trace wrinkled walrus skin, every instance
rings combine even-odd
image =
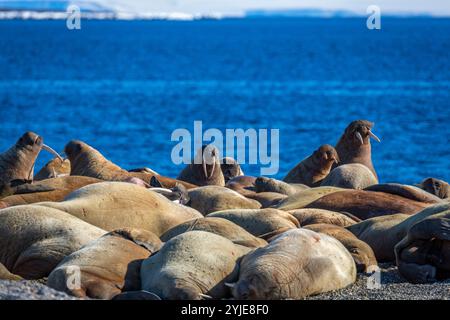
[[[390,183],[386,184],[381,184],[373,185],[363,190],[367,191],[371,191],[388,193],[401,196],[415,201],[433,204],[443,203],[442,199],[434,195],[429,193],[426,191],[414,186],[398,184],[396,183]]]
[[[267,247],[259,248],[244,256],[240,262],[238,282],[231,284],[233,297],[240,300],[251,300],[262,299],[266,300],[289,299],[301,299],[308,296],[339,289],[346,287],[355,282],[356,278],[356,268],[353,258],[344,246],[337,240],[329,236],[304,229],[294,229],[286,232],[273,239]]]
[[[307,205],[306,208],[313,208],[322,209],[339,212],[347,212],[363,220],[379,216],[401,213],[412,215],[422,210],[430,205],[425,203],[415,201],[396,195],[386,193],[358,190],[347,190],[338,192],[323,196],[323,197]]]
[[[96,299],[110,299],[123,292],[140,290],[141,286],[140,271],[142,261],[161,248],[162,243],[158,237],[150,232],[139,229],[121,229],[109,233],[85,246],[79,250],[64,258],[56,268],[48,276],[47,286],[80,298],[88,297]],[[71,286],[71,280],[74,276],[74,269],[79,270],[80,286]]]
[[[323,145],[313,153],[313,154],[302,161],[298,164],[290,171],[283,180],[288,183],[297,183],[306,185],[310,187],[319,187],[323,179],[325,179],[330,172],[333,164],[339,163],[339,157],[335,148],[329,145]]]
[[[10,207],[20,205],[31,204],[40,202],[51,201],[56,202],[64,200],[64,198],[74,191],[85,186],[96,183],[102,182],[103,181],[94,178],[78,176],[65,176],[36,182],[32,184],[24,184],[16,187],[15,194],[7,197],[0,200],[0,207]]]
[[[352,256],[356,264],[357,272],[366,272],[368,273],[376,270],[378,264],[374,253],[370,246],[364,242],[360,240],[352,233],[344,228],[335,225],[325,224],[313,224],[305,227],[306,229],[325,234],[334,238],[341,242],[344,246],[349,252]]]
[[[216,234],[231,240],[233,243],[252,248],[261,247],[267,245],[267,241],[254,236],[238,225],[226,219],[215,217],[206,217],[204,218],[190,220],[174,227],[166,232],[161,236],[161,240],[165,242],[178,235],[189,231],[204,231]]]
[[[426,178],[419,184],[417,186],[425,191],[442,199],[448,199],[450,196],[450,185],[446,182],[442,180],[434,178]]]
[[[313,224],[328,224],[335,225],[341,227],[345,227],[361,222],[361,220],[348,214],[345,214],[327,210],[319,209],[303,209],[291,210],[287,212],[291,214],[297,219],[299,223],[302,227]]]
[[[225,238],[210,232],[198,231],[189,231],[173,238],[166,242],[159,252],[144,261],[141,268],[142,289],[153,293],[165,300],[201,300],[204,294],[216,299],[229,297],[229,291],[226,286],[225,282],[232,282],[237,279],[238,269],[237,260],[249,252],[250,248],[238,245]]]
[[[61,202],[47,202],[39,203],[36,205],[54,208],[64,211],[104,230],[110,231],[123,228],[139,228],[152,232],[158,236],[173,227],[188,220],[203,217],[200,213],[193,209],[179,204],[174,203],[162,195],[140,186],[133,184],[121,182],[103,182],[86,186],[72,193]]]
[[[195,187],[195,186],[188,183],[162,176],[144,172],[129,172],[108,160],[97,150],[83,142],[79,141],[70,141],[65,148],[65,152],[69,159],[71,164],[71,175],[95,177],[94,178],[106,181],[130,181],[131,178],[137,178],[142,180],[148,184],[154,175],[166,188],[171,188],[175,187],[177,183],[183,184],[188,189]]]
[[[309,189],[309,187],[305,185],[301,184],[290,184],[283,181],[265,177],[258,177],[255,181],[254,186],[255,184],[255,190],[257,193],[268,192],[274,192],[282,194],[289,196],[297,193],[304,190]]]
[[[342,165],[332,170],[328,176],[322,181],[321,186],[330,186],[349,189],[364,189],[370,186],[377,184],[378,182],[377,178],[373,174],[367,167],[361,164],[357,163],[352,163],[350,164]]]
[[[288,197],[280,202],[275,208],[286,211],[305,208],[309,204],[326,195],[345,190],[345,189],[333,187],[316,187],[318,188],[313,188],[305,190]]]
[[[11,273],[16,274],[26,279],[40,279],[47,276],[63,258],[79,249],[86,244],[104,235],[106,231],[91,225],[69,214],[55,209],[32,205],[25,205],[0,210],[0,261]]]

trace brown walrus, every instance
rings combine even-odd
[[[307,296],[344,288],[355,282],[356,278],[356,269],[354,260],[346,248],[337,240],[327,235],[304,229],[292,229],[276,237],[265,247],[256,249],[242,258],[239,264],[239,275],[237,283],[228,284],[232,289],[233,298],[240,300],[256,300],[265,299],[269,300],[280,299],[301,299]]]
[[[141,289],[140,269],[142,261],[161,248],[162,243],[158,237],[150,232],[139,229],[120,229],[109,233],[92,242],[75,252],[64,258],[48,277],[47,285],[59,291],[63,291],[77,297],[88,297],[98,299],[111,299],[122,292],[131,291],[136,291]]]
[[[225,179],[221,169],[221,167],[218,149],[213,145],[203,145],[201,149],[199,149],[192,162],[183,169],[177,178],[178,180],[187,182],[199,186],[214,185],[221,186],[225,186]]]
[[[427,217],[450,209],[450,203],[440,204],[431,206],[414,215],[396,214],[371,218],[346,228],[361,240],[367,243],[373,249],[378,261],[381,262],[391,262],[395,261],[394,249],[395,245],[401,241],[406,235],[410,227],[419,221]]]
[[[34,177],[34,181],[38,181],[65,176],[69,176],[71,169],[70,162],[68,159],[64,159],[57,157],[48,162]]]
[[[249,194],[252,194],[256,192],[254,184],[256,180],[256,177],[250,176],[240,176],[233,178],[228,181],[225,186],[230,189],[235,191],[245,196]]]
[[[178,235],[186,232],[195,230],[200,231],[212,232],[228,239],[232,241],[233,243],[253,248],[267,245],[267,241],[254,236],[244,229],[236,224],[226,219],[217,217],[207,217],[203,218],[197,219],[187,221],[172,228],[166,232],[161,236],[161,240],[165,242]]]
[[[45,202],[39,203],[36,205],[54,208],[66,212],[102,229],[110,231],[122,228],[140,228],[154,233],[158,236],[173,227],[188,220],[203,217],[200,213],[192,208],[174,203],[162,195],[137,185],[129,183],[119,182],[102,182],[86,186],[75,191],[69,195],[61,202]]]
[[[258,201],[261,205],[262,208],[267,208],[271,207],[276,206],[282,201],[288,197],[287,195],[279,193],[273,192],[262,192],[260,193],[249,193],[245,196],[250,199]]]
[[[298,183],[313,187],[319,186],[321,182],[329,173],[334,162],[336,165],[339,161],[339,157],[335,148],[329,145],[323,145],[313,152],[313,154],[302,161],[293,168],[285,177],[283,181],[290,183]]]
[[[446,182],[445,181],[434,178],[426,178],[419,184],[417,186],[422,189],[442,199],[446,199],[450,197],[450,185]]]
[[[61,201],[72,192],[82,187],[92,184],[102,182],[102,180],[89,177],[75,176],[66,176],[41,181],[31,184],[25,184],[15,187],[12,195],[11,195],[0,200],[0,207],[10,207],[20,205],[49,201]]]
[[[288,213],[292,214],[298,221],[301,227],[313,224],[329,224],[344,227],[350,226],[357,223],[362,221],[354,216],[347,213],[340,213],[327,210],[319,209],[310,209],[303,209],[289,210]]]
[[[43,143],[43,138],[32,132],[27,132],[17,141],[15,145],[0,155],[0,185],[10,185],[11,182],[16,180],[21,181],[27,181],[29,182],[33,180],[35,162],[41,150],[45,150],[50,152],[58,157],[61,157],[52,149]]]
[[[255,181],[254,186],[255,184],[255,190],[257,193],[266,192],[275,192],[283,194],[288,196],[293,195],[301,191],[309,189],[309,187],[305,185],[301,184],[293,184],[287,183],[283,181],[271,178],[263,177],[258,177]]]
[[[198,300],[206,297],[218,299],[227,298],[229,294],[225,283],[235,281],[238,273],[237,260],[250,251],[248,247],[237,245],[231,241],[214,233],[202,231],[189,231],[173,238],[166,242],[159,252],[144,260],[141,269],[142,289],[153,293],[163,299],[178,300]]]
[[[47,276],[64,257],[78,250],[84,245],[104,235],[106,231],[91,225],[69,214],[55,209],[34,205],[27,205],[3,209],[0,213],[0,261],[9,271],[26,279],[40,279]]]
[[[406,237],[395,246],[396,263],[400,274],[406,278],[409,282],[416,283],[424,283],[444,280],[450,278],[450,210],[445,211],[430,215],[417,222],[410,227],[407,232]]]
[[[94,178],[106,181],[122,181],[127,182],[134,178],[140,179],[148,184],[153,176],[156,176],[152,173],[138,172],[129,172],[116,165],[105,158],[100,152],[83,142],[74,140],[68,143],[65,148],[65,152],[71,164],[71,175],[95,177]],[[156,175],[157,179],[167,188],[174,188],[177,182],[183,184],[188,189],[195,187],[191,184],[162,176]]]
[[[304,227],[304,228],[320,233],[326,234],[336,239],[341,242],[344,246],[350,253],[355,261],[356,267],[358,272],[371,272],[375,271],[378,264],[374,253],[370,246],[364,242],[358,239],[353,233],[342,227],[334,225],[326,224],[314,224]]]
[[[363,220],[379,216],[399,213],[403,213],[412,215],[422,210],[430,205],[425,203],[415,201],[396,195],[381,192],[377,192],[358,190],[347,190],[333,193],[326,195],[315,201],[307,205],[306,208],[313,208],[322,209],[339,212],[347,212]]]
[[[364,190],[368,191],[372,191],[388,193],[398,195],[412,200],[426,203],[435,204],[442,203],[443,201],[442,199],[419,188],[414,186],[398,184],[396,183],[389,183],[387,184],[379,184],[373,185],[364,189]]]
[[[336,150],[339,156],[340,162],[335,167],[346,164],[353,163],[359,163],[369,168],[377,179],[378,181],[378,177],[374,168],[371,157],[371,148],[370,137],[379,142],[381,140],[371,131],[374,125],[374,123],[364,120],[357,120],[350,123],[343,134],[335,147]]]
[[[221,169],[226,183],[230,180],[236,177],[240,176],[244,176],[244,172],[243,172],[239,163],[234,159],[230,157],[224,157],[221,161]]]

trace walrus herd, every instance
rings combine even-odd
[[[379,262],[394,263],[406,281],[417,283],[441,281],[450,278],[450,185],[437,178],[426,178],[414,185],[380,183],[372,159],[371,139],[381,142],[373,132],[374,123],[364,120],[350,122],[335,146],[324,144],[286,173],[283,180],[245,175],[239,163],[231,158],[222,158],[217,148],[208,144],[198,150],[192,163],[181,169],[177,177],[164,176],[149,168],[127,170],[105,158],[100,151],[82,141],[74,140],[66,144],[63,157],[43,143],[43,137],[28,131],[9,149],[0,155],[0,280],[41,280],[52,288],[80,298],[124,300],[145,299],[153,300],[170,299],[299,299],[353,285],[359,272],[369,274],[377,271]],[[56,156],[34,175],[34,166],[41,150],[50,152]]]

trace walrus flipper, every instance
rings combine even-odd
[[[433,238],[437,238],[441,240],[450,241],[450,219],[444,218],[434,217],[436,218],[431,218],[425,219],[419,222],[412,226],[409,232],[410,237],[414,239],[424,239],[428,240]]]
[[[434,282],[436,281],[436,268],[431,265],[422,265],[411,263],[400,263],[398,266],[399,271],[403,277],[413,284],[422,284]]]
[[[18,195],[19,194],[25,194],[36,193],[49,192],[57,190],[56,188],[48,186],[41,184],[25,184],[27,185],[22,185],[17,187],[14,194]]]

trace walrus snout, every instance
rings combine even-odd
[[[81,141],[76,140],[72,140],[66,145],[64,149],[64,153],[66,154],[69,159],[69,160],[74,157],[80,152],[81,152],[83,144]]]
[[[40,147],[41,145],[42,147],[43,139],[43,138],[33,132],[26,132],[26,133],[22,135],[19,139],[17,143],[18,146],[25,147],[31,147],[31,148],[36,145]]]
[[[353,132],[354,139],[355,139],[360,142],[361,145],[366,144],[367,144],[370,138],[371,138],[378,142],[382,142],[381,141],[372,131],[372,129],[374,125],[374,123],[366,120],[358,120],[354,122],[352,122],[349,126],[350,132]]]

